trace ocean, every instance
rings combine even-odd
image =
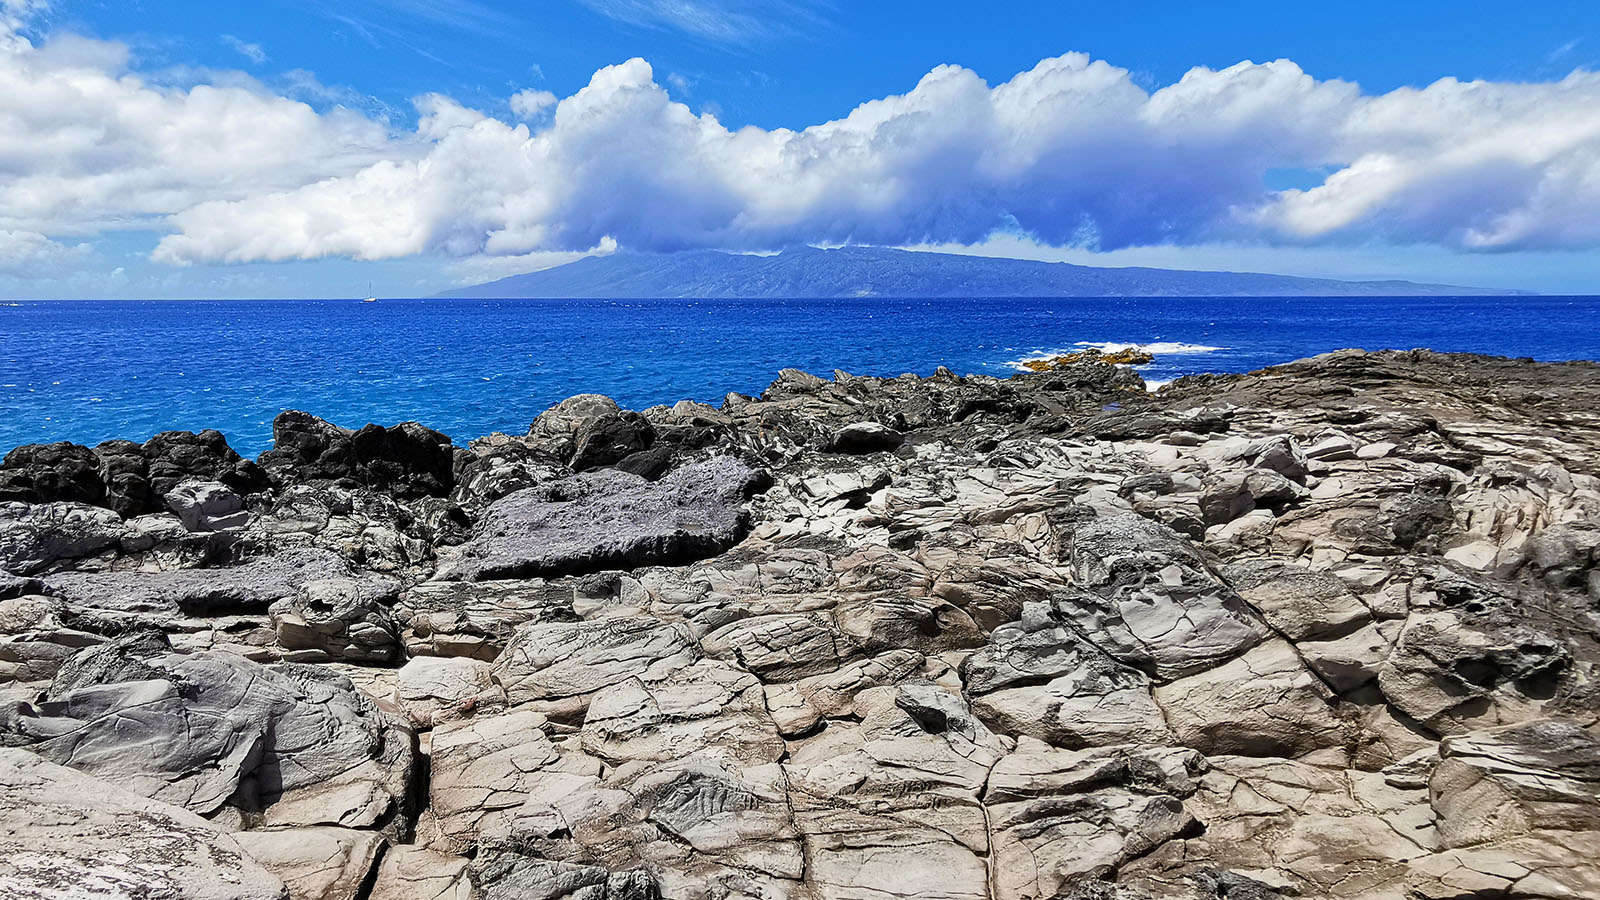
[[[728,391],[757,394],[786,366],[826,375],[837,369],[868,375],[929,374],[942,365],[958,372],[1008,376],[1026,359],[1095,346],[1142,345],[1157,355],[1141,373],[1154,384],[1188,373],[1245,371],[1345,347],[1466,351],[1549,360],[1600,359],[1600,298],[1596,297],[1519,297],[708,300],[606,301],[501,300],[58,301],[0,304],[0,452],[24,443],[66,440],[88,444],[111,438],[142,440],[162,430],[217,428],[247,457],[270,447],[272,418],[285,409],[301,409],[344,426],[417,420],[460,442],[495,431],[521,433],[543,409],[572,394],[596,391],[635,409],[686,398],[718,404]]]

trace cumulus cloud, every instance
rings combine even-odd
[[[70,265],[86,258],[90,249],[87,245],[64,245],[36,232],[11,230],[0,230],[0,274],[23,278],[44,278],[59,275]]]
[[[151,84],[130,70],[126,47],[67,35],[36,47],[15,28],[0,28],[0,108],[0,228],[51,234],[86,234],[117,228],[162,226],[167,216],[206,201],[247,198],[265,190],[297,188],[317,179],[357,173],[378,161],[405,153],[405,142],[393,140],[383,125],[340,107],[320,114],[307,105],[273,94],[246,77],[182,88]]]
[[[647,62],[637,59],[604,68],[571,97],[531,89],[509,97],[510,122],[436,94],[419,97],[415,130],[393,134],[383,121],[337,106],[322,113],[239,75],[179,89],[142,80],[121,45],[65,36],[37,46],[12,25],[0,28],[0,229],[57,239],[115,228],[163,228],[154,259],[176,264],[447,254],[460,272],[499,273],[601,248],[765,250],[797,243],[970,244],[1004,231],[1045,244],[1096,249],[1245,242],[1273,244],[1419,243],[1470,251],[1600,247],[1600,75],[1584,71],[1548,83],[1441,82],[1374,95],[1349,82],[1317,80],[1289,60],[1192,70],[1176,83],[1147,91],[1125,69],[1075,53],[1049,59],[997,86],[960,66],[938,66],[908,92],[864,103],[841,118],[802,129],[731,128],[670,98]],[[1302,189],[1270,190],[1268,176],[1284,169],[1306,174]],[[0,0],[11,22],[22,0]]]
[[[524,119],[534,119],[558,103],[559,98],[551,91],[528,89],[514,94],[510,99],[510,106],[514,114]]]
[[[1431,242],[1474,250],[1600,245],[1600,76],[1581,71],[1560,82],[1522,85],[1450,80],[1373,97],[1349,82],[1316,80],[1289,60],[1191,71],[1174,84],[1149,93],[1117,66],[1068,53],[993,87],[961,66],[939,66],[907,93],[865,103],[841,119],[800,130],[731,129],[670,99],[643,59],[601,69],[584,89],[558,102],[547,127],[502,122],[438,96],[423,98],[418,135],[430,148],[421,159],[382,161],[360,172],[283,192],[202,204],[179,213],[157,255],[171,261],[279,259],[342,255],[368,259],[435,251],[503,256],[587,249],[608,236],[633,249],[768,248],[799,242],[976,242],[1002,228],[1016,228],[1048,244],[1107,248],[1223,240]],[[1263,175],[1284,168],[1332,172],[1310,190],[1269,191]]]

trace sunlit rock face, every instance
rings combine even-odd
[[[0,833],[0,894],[40,899],[95,878],[107,896],[348,900],[1005,898],[1448,900],[1600,897],[1600,417],[1600,367],[1432,354],[1346,351],[1246,375],[1189,377],[1150,395],[1131,371],[1091,357],[1010,378],[821,378],[787,369],[764,395],[627,412],[593,394],[561,403],[520,434],[449,448],[422,426],[344,430],[292,415],[260,467],[197,439],[160,455],[163,492],[139,494],[127,442],[38,448],[8,456],[0,482],[16,488],[0,506]]]

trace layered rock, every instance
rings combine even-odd
[[[1245,375],[1189,377],[1151,395],[1127,369],[1084,358],[1013,378],[816,376],[786,369],[763,395],[632,411],[592,394],[557,404],[521,435],[494,435],[459,449],[420,425],[342,429],[304,414],[285,414],[261,466],[228,456],[219,437],[171,433],[151,442],[18,448],[0,473],[0,817],[6,817],[0,892],[56,897],[64,879],[100,878],[131,896],[420,900],[794,898],[1467,900],[1600,897],[1600,672],[1600,417],[1600,368],[1430,354],[1344,352]]]

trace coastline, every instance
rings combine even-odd
[[[1600,893],[1600,803],[1588,779],[1600,757],[1600,366],[1418,351],[1342,351],[1240,374],[1185,376],[1151,394],[1132,370],[1087,358],[1018,376],[830,377],[785,368],[764,392],[632,411],[593,393],[564,399],[519,434],[489,434],[462,446],[417,422],[345,430],[299,411],[277,417],[272,448],[248,461],[215,432],[12,450],[0,469],[0,784],[52,784],[52,817],[85,835],[103,808],[145,817],[147,840],[203,842],[216,877],[272,897],[275,884],[306,892],[329,866],[376,896],[491,898],[537,883],[639,899],[725,890],[800,900],[846,885],[888,896],[1119,898],[1461,896],[1510,888],[1505,860],[1537,871],[1551,896]],[[54,836],[48,863],[61,872],[150,871],[148,859],[103,860],[91,838]],[[48,827],[0,806],[18,847]]]
[[[1019,360],[1087,345],[1200,346],[1222,348],[1202,354],[1160,353],[1142,377],[1162,381],[1201,371],[1243,372],[1342,347],[1433,347],[1553,360],[1600,357],[1600,342],[1586,323],[1600,315],[1600,299],[1535,298],[1523,300],[1457,299],[1060,300],[666,301],[640,304],[592,301],[212,302],[143,304],[68,302],[7,311],[7,328],[0,331],[0,356],[13,360],[0,382],[0,448],[62,439],[90,445],[109,439],[145,440],[165,430],[220,429],[235,449],[252,458],[271,446],[271,418],[284,409],[302,409],[343,426],[416,420],[451,436],[458,445],[494,431],[521,432],[540,411],[573,393],[600,392],[635,410],[688,398],[718,406],[728,390],[758,395],[781,366],[882,376],[929,375],[941,364],[952,371],[1008,376]]]

